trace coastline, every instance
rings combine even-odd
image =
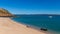
[[[14,21],[9,18],[4,17],[0,17],[0,34],[48,34],[48,33],[36,30],[33,28],[27,28],[26,25],[21,24]]]

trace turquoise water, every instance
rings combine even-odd
[[[60,16],[58,15],[15,15],[19,17],[11,18],[15,21],[20,22],[26,24],[35,26],[41,28],[47,28],[48,30],[57,31],[55,32],[60,32]],[[51,18],[48,16],[53,16]]]

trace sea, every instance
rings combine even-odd
[[[46,28],[46,29],[54,34],[60,34],[60,15],[43,15],[37,14],[39,15],[14,15],[17,17],[13,17],[12,20],[16,21],[16,22],[28,25],[35,27],[39,28],[37,29],[42,28]]]

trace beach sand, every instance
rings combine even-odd
[[[14,21],[9,18],[5,17],[0,17],[0,34],[48,34],[45,32],[39,31],[32,28],[29,28],[22,24],[18,23]]]

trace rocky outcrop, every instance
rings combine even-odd
[[[10,13],[9,12],[9,11],[5,9],[1,8],[0,9],[0,16],[3,17],[9,17],[14,16]]]

